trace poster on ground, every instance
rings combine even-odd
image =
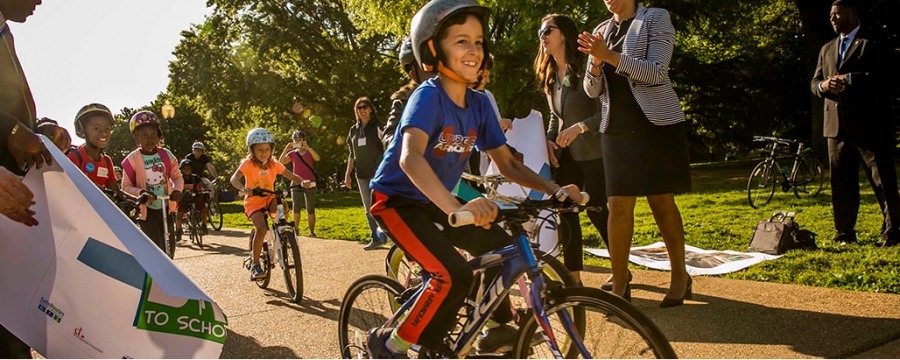
[[[533,109],[525,118],[513,120],[513,128],[506,132],[507,143],[523,155],[523,163],[533,171],[548,180],[551,180],[551,169],[547,151],[545,130],[541,113]],[[533,231],[539,231],[537,239],[541,251],[555,255],[559,254],[558,237],[557,233],[558,219],[546,210],[541,212],[533,227]],[[498,186],[498,192],[506,196],[521,198],[529,197],[538,200],[550,198],[548,194],[511,183]],[[492,162],[485,171],[485,175],[499,174],[499,170]]]
[[[771,255],[759,253],[749,253],[726,250],[707,250],[685,245],[685,256],[687,270],[690,275],[716,275],[734,272],[741,270],[764,261],[778,259],[781,255]],[[629,261],[649,268],[661,270],[671,270],[671,266],[664,242],[658,242],[650,245],[638,247],[631,247]],[[608,250],[590,248],[584,251],[599,257],[609,258]]]
[[[40,226],[27,227],[0,216],[0,323],[38,352],[49,358],[218,358],[225,340],[227,320],[219,306],[195,284],[161,251],[49,141],[42,137],[54,160],[54,164],[30,171],[23,181],[35,195],[33,208]]]

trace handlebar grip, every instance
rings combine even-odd
[[[458,211],[448,215],[448,221],[450,225],[454,227],[459,227],[474,224],[475,220],[474,214],[468,211]]]
[[[588,193],[584,192],[580,192],[580,193],[583,198],[582,205],[588,203],[590,199],[590,195]]]

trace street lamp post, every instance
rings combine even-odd
[[[161,110],[161,114],[164,119],[170,119],[174,117],[175,115],[175,110],[174,106],[172,106],[168,100],[167,100],[164,105],[163,105]]]

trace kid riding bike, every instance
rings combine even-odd
[[[182,172],[184,183],[184,196],[178,203],[176,219],[176,238],[179,242],[182,240],[184,215],[188,213],[190,226],[188,230],[192,241],[202,247],[202,236],[208,233],[206,222],[202,220],[207,218],[207,209],[205,205],[205,198],[208,194],[201,178],[197,175],[193,173],[193,161],[186,159],[180,161],[179,166]]]
[[[302,186],[307,186],[310,182],[286,170],[285,166],[277,161],[272,155],[275,144],[274,136],[267,130],[262,128],[255,128],[248,132],[246,143],[249,154],[242,162],[231,178],[232,185],[245,195],[244,204],[245,214],[253,223],[254,227],[249,268],[251,275],[251,280],[256,282],[265,281],[267,274],[260,261],[260,257],[263,247],[263,239],[268,232],[267,215],[275,214],[279,205],[274,189],[275,179],[280,175]],[[292,296],[295,301],[299,301],[300,295]],[[248,189],[259,189],[254,193],[250,193]],[[239,181],[244,178],[244,185]]]

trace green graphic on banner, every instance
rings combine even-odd
[[[139,329],[151,331],[198,338],[224,344],[226,337],[226,332],[227,319],[222,312],[217,313],[210,302],[199,300],[168,297],[160,288],[153,283],[152,278],[148,275],[145,279],[141,300],[135,319],[134,326]]]

